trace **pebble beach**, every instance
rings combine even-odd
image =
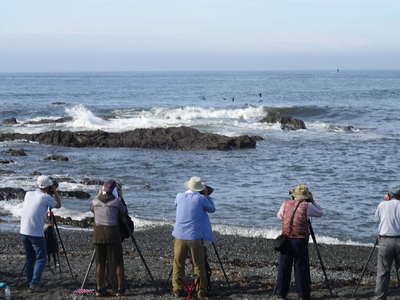
[[[221,235],[217,233],[217,249],[229,280],[229,285],[227,284],[212,245],[208,244],[209,261],[212,271],[212,288],[209,299],[269,299],[273,297],[273,293],[277,268],[277,253],[272,250],[271,240],[253,237],[241,237],[233,235]],[[24,285],[21,273],[24,263],[24,251],[17,233],[1,233],[0,238],[0,257],[1,261],[0,280],[9,283],[12,289],[12,299],[73,299],[73,291],[80,287],[92,255],[92,238],[90,230],[75,230],[65,229],[61,226],[60,231],[75,278],[70,275],[64,254],[60,251],[61,273],[47,266],[42,281],[48,290],[46,293],[33,294]],[[150,279],[136,249],[130,240],[123,241],[127,291],[123,299],[174,299],[170,291],[169,273],[171,269],[172,247],[171,226],[158,226],[135,232],[134,236],[155,280],[154,284]],[[333,292],[333,297],[324,284],[324,278],[318,258],[314,249],[314,244],[309,244],[312,284],[312,299],[349,299],[372,247],[364,246],[334,245],[318,244],[324,262]],[[374,255],[369,265],[361,285],[356,295],[358,299],[368,299],[373,297],[375,275],[376,255]],[[396,289],[397,282],[391,282],[390,299],[400,299],[400,289]],[[94,267],[91,269],[85,289],[95,289]],[[293,282],[288,299],[297,299]],[[190,277],[191,271],[188,267],[187,273]],[[392,273],[392,280],[397,277]]]

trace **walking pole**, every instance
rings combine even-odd
[[[221,260],[217,250],[216,246],[214,242],[212,242],[213,247],[218,260],[224,275],[226,281],[229,286],[230,284],[230,283],[226,274]]]
[[[326,285],[329,290],[331,296],[333,296],[333,293],[331,288],[329,282],[326,272],[318,246],[313,229],[312,225],[310,221],[308,221],[309,225],[310,232],[315,248],[317,255],[319,259],[324,276]]]
[[[151,280],[157,291],[158,291],[158,288],[152,275],[150,269],[149,269],[147,264],[144,258],[136,241],[132,233],[130,236],[133,243],[144,265]]]
[[[84,289],[84,287],[86,283],[88,276],[89,273],[93,264],[95,257],[96,252],[94,248],[90,263],[87,270],[83,281],[81,285],[81,289]]]
[[[75,277],[72,271],[72,270],[67,254],[66,250],[64,246],[63,240],[62,240],[56,219],[51,209],[49,211],[56,229],[57,234],[65,256],[69,269],[72,279],[75,279]],[[60,262],[59,265],[61,265]]]
[[[378,244],[379,239],[377,237],[374,244],[373,248],[370,253],[366,263],[363,268],[360,278],[358,281],[356,286],[352,294],[351,298],[354,298],[354,296],[356,293],[358,289],[363,277],[369,263],[376,248]]]

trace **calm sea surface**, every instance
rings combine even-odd
[[[326,242],[348,241],[367,243],[372,242],[376,233],[374,211],[389,186],[400,183],[397,172],[400,168],[399,152],[400,138],[400,71],[355,71],[329,72],[298,71],[294,72],[163,72],[127,73],[0,73],[0,120],[16,116],[19,125],[0,125],[0,132],[41,132],[55,129],[66,130],[103,130],[116,132],[151,127],[189,126],[205,131],[233,136],[246,134],[262,136],[265,140],[258,142],[256,149],[229,151],[171,151],[117,148],[106,149],[68,148],[20,142],[0,142],[0,152],[11,147],[28,149],[27,157],[13,157],[14,164],[0,166],[4,170],[14,170],[15,174],[0,176],[0,187],[33,188],[35,178],[30,175],[33,171],[80,180],[84,178],[115,178],[124,184],[126,201],[137,222],[169,222],[174,220],[174,199],[176,193],[184,190],[183,183],[191,176],[198,175],[215,188],[214,199],[218,210],[212,217],[212,222],[222,231],[254,235],[275,236],[281,226],[275,214],[283,200],[288,199],[288,190],[301,183],[308,183],[318,203],[325,209],[325,217],[313,220],[315,232]],[[282,131],[278,125],[257,122],[270,111],[277,111],[305,121],[308,130]],[[78,219],[90,215],[88,201],[67,198],[58,214]],[[0,201],[0,213],[7,218],[19,218],[21,201]],[[25,124],[29,121],[70,116],[74,119],[66,123],[34,125]],[[94,194],[97,187],[63,182],[60,187],[65,190],[84,190]],[[69,162],[49,162],[42,159],[49,154],[62,154],[69,157]],[[0,159],[11,159],[6,154],[0,153]],[[106,121],[99,116],[114,116]],[[62,102],[66,104],[56,105],[52,102]]]

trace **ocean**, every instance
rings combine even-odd
[[[16,163],[0,165],[0,169],[16,172],[0,176],[0,187],[21,187],[27,190],[34,188],[35,177],[30,174],[35,171],[58,177],[69,177],[78,182],[83,178],[101,179],[112,178],[122,182],[128,207],[138,226],[172,224],[175,216],[174,200],[176,193],[184,191],[183,183],[195,174],[215,189],[213,196],[218,211],[210,216],[215,230],[225,233],[253,236],[275,237],[280,231],[281,224],[276,215],[281,203],[289,197],[288,191],[300,183],[308,184],[316,201],[324,208],[325,216],[312,219],[314,229],[320,242],[339,244],[372,244],[377,231],[374,211],[390,186],[400,183],[396,170],[400,167],[398,150],[400,141],[400,71],[332,71],[242,72],[150,72],[116,73],[0,73],[0,120],[16,116],[18,125],[0,125],[0,132],[34,133],[52,130],[100,130],[118,132],[140,128],[189,126],[203,131],[233,136],[245,134],[262,136],[255,149],[224,151],[183,151],[124,148],[68,148],[17,141],[0,143],[0,159],[13,159]],[[270,112],[279,112],[305,121],[307,130],[283,131],[278,124],[262,124],[258,121]],[[89,201],[64,197],[62,207],[56,214],[78,220],[90,215]],[[0,201],[0,219],[18,220],[21,209],[21,200]],[[94,195],[98,186],[60,182],[61,190],[82,190]],[[64,123],[26,124],[31,121],[64,117],[73,117],[70,121]],[[26,157],[11,157],[2,152],[9,148],[24,148],[28,152]],[[70,158],[67,162],[42,160],[49,154],[61,154]],[[12,230],[12,225],[0,222],[0,230]]]

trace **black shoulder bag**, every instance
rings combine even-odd
[[[123,198],[122,197],[120,198],[122,203],[125,208],[125,212],[124,213],[120,213],[119,216],[118,221],[121,238],[122,241],[127,238],[128,238],[133,234],[134,230],[134,224],[128,213],[127,207],[125,202]]]
[[[282,253],[287,247],[289,237],[287,235],[281,234],[277,237],[277,238],[273,240],[273,246],[274,250]],[[304,200],[300,201],[299,201],[294,210],[292,214],[289,226],[289,233],[291,232],[294,219],[295,213],[301,202],[302,203],[303,201]]]

